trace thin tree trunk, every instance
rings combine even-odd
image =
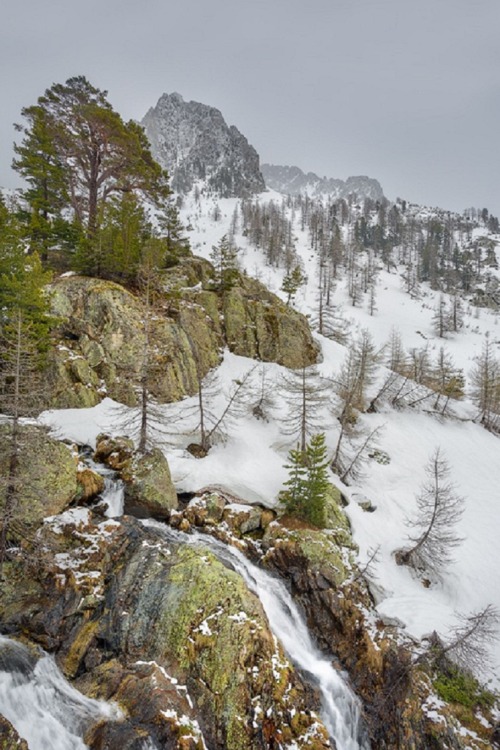
[[[17,491],[17,483],[19,463],[19,422],[21,359],[22,327],[22,315],[19,310],[18,315],[16,337],[16,347],[14,373],[14,393],[12,421],[12,428],[9,451],[9,463],[0,541],[0,581],[3,577],[3,566],[6,554],[8,531],[15,506]]]

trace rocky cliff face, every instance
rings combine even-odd
[[[382,188],[377,180],[366,176],[351,176],[344,180],[325,177],[321,178],[313,172],[305,173],[299,168],[295,166],[282,166],[263,164],[261,170],[267,187],[282,193],[294,195],[304,193],[312,196],[323,195],[328,195],[335,199],[342,198],[346,199],[351,193],[359,198],[370,198],[375,201],[382,200],[384,196]]]
[[[192,258],[165,272],[165,285],[169,288],[150,322],[151,355],[148,364],[151,395],[161,403],[174,401],[197,391],[199,374],[203,376],[218,363],[224,345],[237,354],[294,367],[313,364],[318,353],[306,319],[286,305],[257,281],[241,276],[238,283],[229,292],[221,293],[214,290],[212,265],[200,259]],[[61,408],[94,406],[106,395],[122,403],[136,405],[143,367],[145,338],[144,329],[144,313],[139,299],[120,285],[98,279],[71,276],[57,280],[52,287],[52,308],[60,323],[57,337],[58,343],[52,353],[49,377],[52,405]]]
[[[173,189],[180,193],[188,192],[197,180],[203,180],[210,190],[221,197],[245,197],[265,190],[265,184],[259,169],[259,155],[236,127],[227,125],[220,111],[212,107],[193,101],[185,102],[180,94],[162,94],[156,106],[150,109],[142,120],[154,157],[169,172]]]

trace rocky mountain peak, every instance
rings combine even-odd
[[[162,94],[156,106],[151,108],[142,120],[154,156],[161,165],[169,171],[173,190],[184,194],[191,189],[197,180],[203,180],[211,191],[221,197],[245,197],[265,190],[265,184],[259,168],[259,155],[235,126],[228,126],[219,109],[194,101],[186,102],[179,93]]]
[[[370,198],[375,201],[384,199],[382,187],[377,180],[364,175],[348,177],[345,181],[340,179],[321,177],[312,172],[305,173],[299,168],[295,166],[282,166],[267,164],[263,164],[261,169],[267,187],[282,193],[293,195],[303,193],[313,196],[325,194],[337,198],[346,198],[351,194],[355,194],[359,198]]]

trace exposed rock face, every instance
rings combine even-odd
[[[366,176],[351,176],[344,180],[325,177],[321,178],[313,172],[304,173],[301,169],[295,166],[282,166],[263,164],[261,170],[267,187],[282,193],[294,195],[304,193],[312,196],[321,195],[328,195],[335,199],[342,198],[346,199],[351,194],[356,195],[358,199],[369,198],[375,201],[381,201],[384,197],[382,188],[377,180]]]
[[[259,169],[259,159],[258,154],[236,127],[227,125],[220,111],[212,107],[193,101],[185,102],[180,94],[162,94],[155,108],[150,109],[142,120],[155,159],[170,173],[173,190],[182,193],[188,192],[197,180],[203,180],[216,195],[223,197],[245,197],[265,190],[265,184]]]
[[[318,350],[312,339],[306,319],[281,302],[258,281],[246,277],[241,286],[232,288],[224,297],[223,304],[226,338],[230,350],[237,354],[260,359],[264,361],[274,361],[291,368],[297,368],[311,364],[316,361]]]
[[[247,590],[240,576],[225,568],[206,548],[172,544],[131,518],[101,522],[68,513],[60,517],[53,530],[45,524],[43,538],[53,552],[44,558],[29,587],[16,563],[8,563],[8,584],[0,601],[0,615],[4,629],[13,634],[20,632],[56,653],[63,672],[91,697],[118,700],[129,716],[121,726],[104,722],[88,730],[86,739],[94,750],[140,747],[139,738],[150,737],[159,747],[202,750],[201,736],[213,750],[256,750],[287,746],[318,750],[328,747],[325,729],[309,709],[315,708],[315,697],[306,689],[271,634],[259,600]]]
[[[68,446],[50,437],[45,429],[23,426],[20,430],[18,441],[20,449],[16,483],[19,490],[15,510],[14,522],[11,526],[10,535],[15,534],[16,520],[21,521],[25,532],[27,527],[32,530],[42,522],[44,517],[57,514],[64,510],[80,492],[77,482],[77,460]],[[3,451],[0,454],[0,480],[8,476],[8,453]],[[3,511],[5,492],[5,482],[0,481],[0,518]],[[6,441],[8,427],[4,425],[0,427],[0,443]]]
[[[113,282],[74,276],[58,280],[53,286],[52,302],[54,314],[61,319],[61,343],[54,352],[51,367],[51,378],[54,406],[63,407],[92,406],[99,402],[105,393],[117,401],[132,405],[136,403],[135,387],[140,383],[144,346],[144,317],[140,302],[134,295]],[[189,339],[184,330],[171,318],[159,316],[154,321],[151,335],[156,345],[156,354],[151,356],[150,364],[152,396],[161,401],[171,401],[181,398],[185,393],[194,392],[197,384],[196,369]],[[212,344],[202,350],[208,354],[207,361],[201,360],[201,367],[205,372],[218,362],[218,341],[207,324],[203,330]]]
[[[318,349],[312,338],[307,320],[282,302],[259,282],[242,276],[238,286],[223,294],[214,291],[212,265],[200,259],[192,258],[165,273],[165,283],[170,289],[150,323],[150,346],[148,354],[149,391],[161,403],[176,401],[186,395],[195,393],[198,387],[198,373],[202,376],[219,363],[222,348],[227,345],[234,353],[292,367],[312,364],[316,361]],[[109,281],[73,276],[58,279],[52,286],[52,312],[60,319],[59,343],[51,354],[49,377],[52,405],[59,408],[95,406],[105,395],[131,406],[136,405],[143,370],[145,335],[144,330],[144,314],[139,299],[121,286]]]
[[[425,708],[435,701],[431,679],[432,669],[416,659],[411,642],[394,629],[373,618],[372,602],[363,580],[356,568],[352,552],[354,548],[347,519],[340,505],[340,493],[332,494],[329,500],[327,529],[320,530],[292,517],[266,518],[267,511],[257,506],[234,505],[221,491],[206,490],[192,500],[183,512],[174,514],[170,523],[185,530],[193,525],[238,548],[290,582],[291,592],[306,614],[309,626],[323,648],[336,654],[363,703],[365,724],[372,748],[391,750],[397,747],[424,750],[443,748],[458,750],[477,748],[474,737],[479,736],[486,747],[490,747],[492,729],[472,715],[471,735],[456,720],[465,721],[459,709],[440,704],[440,717]]]

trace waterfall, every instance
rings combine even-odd
[[[124,483],[122,479],[117,479],[114,475],[115,473],[109,470],[110,474],[107,475],[101,470],[105,482],[105,486],[101,496],[102,502],[107,504],[107,508],[105,512],[106,517],[112,518],[124,515],[123,514],[124,508]]]
[[[85,697],[66,681],[52,657],[45,654],[38,658],[24,645],[0,635],[0,713],[8,719],[22,738],[26,740],[31,750],[86,750],[82,737],[91,724],[101,718],[117,720],[122,716],[117,706]]]
[[[250,562],[240,551],[206,535],[195,532],[189,535],[174,530],[159,522],[148,520],[144,524],[159,529],[166,538],[175,542],[202,545],[211,549],[221,561],[241,575],[249,589],[259,597],[269,622],[271,630],[281,643],[290,660],[309,677],[318,688],[321,695],[322,709],[321,718],[338,750],[369,750],[369,743],[362,733],[360,703],[338,670],[333,667],[330,660],[322,654],[312,640],[302,615],[283,582]]]
[[[101,476],[104,480],[104,489],[100,496],[100,503],[108,505],[104,516],[111,518],[122,516],[124,511],[124,484],[123,480],[119,478],[117,472],[103,464],[96,463],[90,456],[84,454],[83,458],[86,465]]]

